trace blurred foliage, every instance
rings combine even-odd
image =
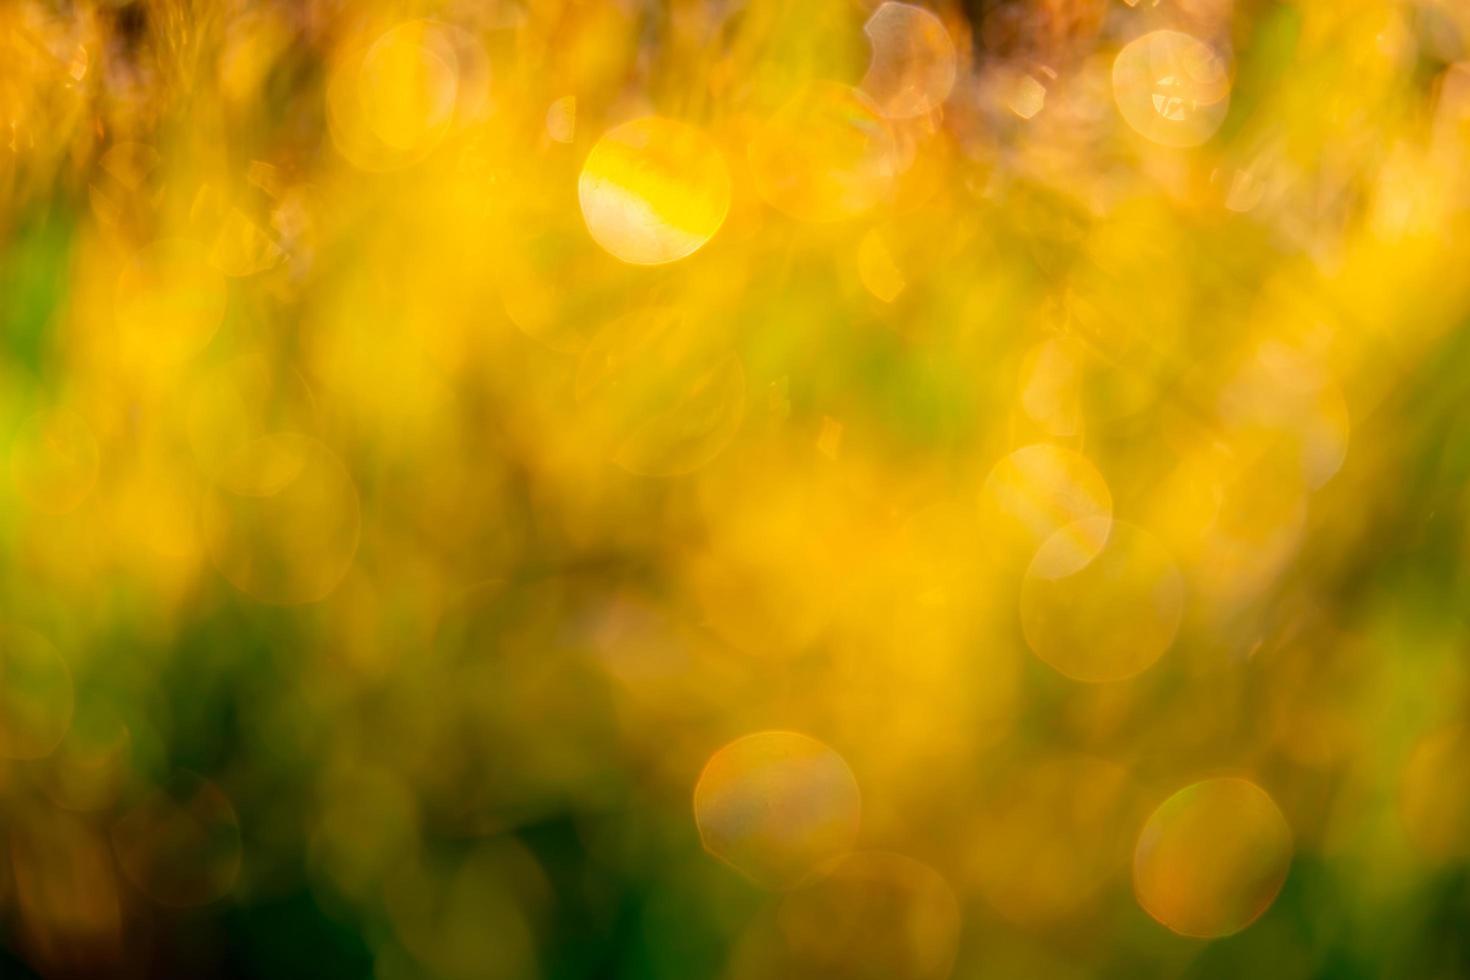
[[[475,0],[15,0],[0,6],[0,967],[4,977],[745,978],[1459,977],[1470,975],[1470,275],[1470,9],[1457,0]]]

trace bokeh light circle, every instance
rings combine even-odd
[[[578,180],[578,198],[588,232],[601,247],[617,258],[634,265],[662,265],[690,256],[713,237],[725,220],[731,201],[731,178],[722,153],[709,137],[696,126],[662,117],[645,117],[622,124],[603,134],[586,158]]]
[[[453,122],[460,93],[460,68],[454,45],[445,27],[429,20],[409,20],[395,25],[367,43],[347,44],[334,60],[327,84],[327,116],[334,143],[343,156],[360,169],[376,172],[396,170],[419,162],[440,143]]]
[[[1114,98],[1124,120],[1141,135],[1161,145],[1179,148],[1195,147],[1207,141],[1222,124],[1229,106],[1230,80],[1225,62],[1211,46],[1190,35],[1174,30],[1155,30],[1132,41],[1121,50],[1114,61],[1112,77]]]
[[[705,849],[766,888],[787,889],[800,885],[826,869],[852,849],[858,834],[861,806],[858,784],[844,759],[828,746],[808,736],[788,731],[766,731],[742,737],[718,750],[708,761],[695,786],[693,802],[695,820]]]
[[[1036,655],[1064,675],[1079,681],[1102,682],[1124,680],[1148,668],[1172,645],[1180,626],[1184,604],[1184,583],[1177,566],[1165,547],[1148,532],[1125,522],[1095,518],[1058,530],[1035,554],[1023,580],[1019,613],[1026,641]],[[1106,541],[1098,552],[1092,556],[1079,555],[1077,541]]]
[[[1133,877],[1136,899],[1149,915],[1178,934],[1198,938],[1217,938],[1237,933],[1258,919],[1275,900],[1288,874],[1293,848],[1291,829],[1275,801],[1257,785],[1239,777],[1205,779],[1179,790],[1158,807],[1143,826],[1134,854]]]
[[[872,46],[872,60],[860,86],[889,118],[910,118],[934,111],[947,99],[955,83],[957,63],[955,46],[940,18],[925,8],[912,4],[884,0],[867,20],[864,29]]]
[[[386,145],[400,151],[412,151],[430,141],[452,116],[458,83],[457,61],[448,45],[433,33],[434,26],[424,21],[410,21],[390,29],[368,48],[362,60],[360,97],[369,129]]]
[[[1051,443],[1040,443],[1016,449],[994,465],[984,482],[978,499],[982,520],[996,544],[1009,544],[1027,557],[1048,541],[1058,556],[1065,550],[1079,564],[1097,554],[1107,540],[1113,509],[1112,496],[1106,481],[1088,458],[1079,453]],[[1055,536],[1065,531],[1066,537],[1059,539]]]

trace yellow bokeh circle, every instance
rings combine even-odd
[[[405,168],[425,158],[442,140],[453,122],[460,94],[460,65],[448,27],[426,20],[410,20],[395,25],[366,44],[347,44],[334,58],[327,83],[327,118],[335,146],[353,164],[366,171],[383,172]]]
[[[1273,903],[1288,874],[1293,850],[1292,833],[1283,814],[1272,798],[1257,785],[1240,777],[1206,779],[1179,790],[1155,810],[1142,828],[1134,854],[1133,879],[1137,901],[1149,915],[1178,934],[1199,938],[1218,938],[1239,932],[1260,917]]]
[[[1064,550],[1080,564],[1098,553],[1106,541],[1113,511],[1112,496],[1106,481],[1091,461],[1078,452],[1050,443],[1038,443],[1013,451],[993,466],[978,495],[982,524],[993,547],[1011,547],[1021,556],[1028,557],[1048,542],[1059,555]],[[1065,530],[1066,538],[1054,539]]]
[[[650,116],[624,123],[603,134],[586,158],[578,180],[579,203],[589,233],[600,246],[620,260],[635,265],[661,265],[693,254],[714,236],[724,221],[731,203],[731,178],[722,152],[701,129],[676,120]]]
[[[957,56],[954,43],[940,18],[930,11],[917,5],[889,0],[879,5],[863,27],[872,47],[872,57],[861,87],[877,104],[885,116],[897,119],[921,116],[934,111],[946,100],[954,86],[957,72]]]
[[[1114,97],[1123,119],[1142,136],[1161,145],[1182,148],[1198,146],[1208,140],[1222,124],[1229,106],[1230,80],[1224,60],[1208,44],[1188,34],[1172,30],[1157,30],[1139,37],[1122,48],[1114,62],[1112,77]]]
[[[1133,676],[1150,667],[1172,644],[1180,627],[1184,603],[1184,582],[1172,557],[1160,542],[1146,531],[1125,522],[1096,518],[1059,530],[1036,552],[1022,582],[1020,618],[1026,641],[1036,655],[1067,677],[1086,682],[1118,681]],[[1105,541],[1096,555],[1079,556],[1077,541]]]
[[[788,731],[767,731],[745,736],[723,747],[709,759],[695,786],[693,802],[695,820],[705,849],[766,888],[787,889],[802,884],[829,868],[850,851],[857,838],[861,807],[858,785],[845,760],[828,746],[808,736]]]

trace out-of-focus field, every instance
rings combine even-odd
[[[363,0],[11,0],[0,5],[0,975],[521,980],[610,977],[692,980],[1467,977],[1470,969],[1470,11],[1462,0]]]

